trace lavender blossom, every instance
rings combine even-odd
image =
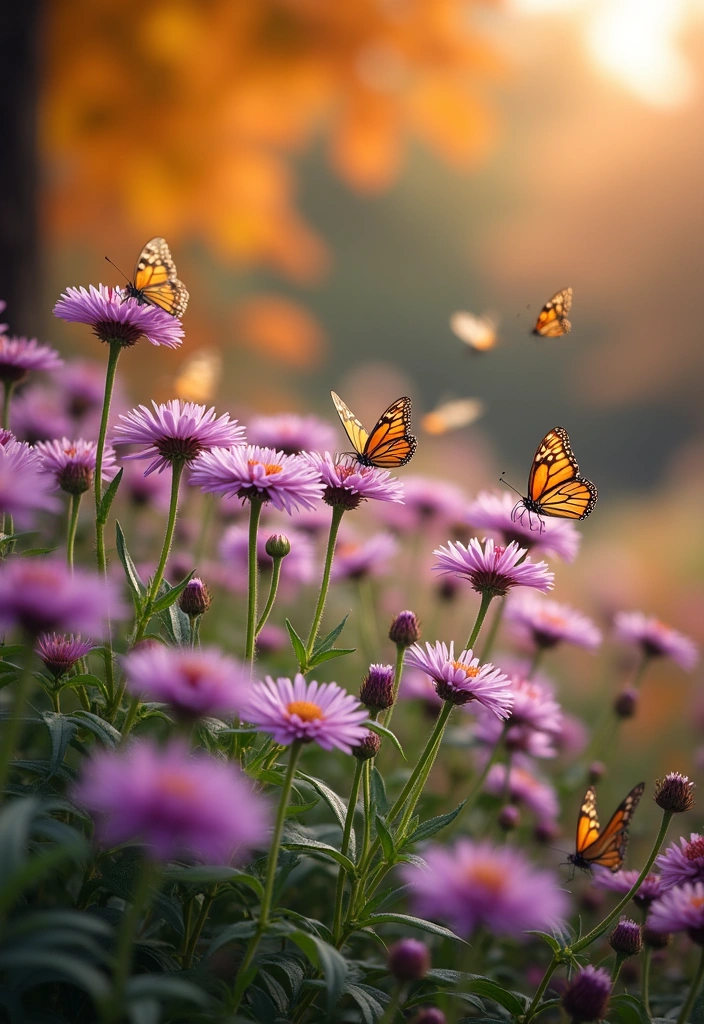
[[[184,332],[180,321],[159,307],[149,304],[143,304],[133,297],[126,297],[123,291],[100,284],[97,289],[91,285],[89,289],[69,287],[57,302],[53,311],[55,316],[69,322],[89,324],[98,340],[107,343],[119,343],[121,347],[131,347],[143,336],[153,345],[177,348],[182,344]]]
[[[439,572],[452,574],[468,580],[475,591],[495,597],[504,595],[517,586],[531,587],[543,592],[553,588],[554,574],[549,571],[546,562],[533,564],[526,556],[527,550],[512,542],[505,548],[495,545],[492,539],[485,541],[483,547],[476,538],[472,538],[467,547],[459,542],[448,542],[447,546],[434,550],[439,561],[432,567]]]

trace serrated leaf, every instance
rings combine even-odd
[[[364,722],[363,725],[377,734],[390,740],[404,759],[406,760],[404,752],[400,742],[393,732],[377,721],[371,719]]]
[[[389,803],[386,794],[385,784],[383,778],[376,767],[374,765],[371,770],[370,788],[371,790],[371,803],[373,811],[385,817],[389,809]]]
[[[347,806],[343,800],[323,781],[299,771],[296,773],[297,778],[313,787],[316,791],[331,809],[341,829],[344,829],[347,812]]]
[[[191,625],[189,617],[182,611],[178,604],[171,604],[167,610],[160,615],[160,620],[164,625],[170,638],[175,645],[182,647],[187,647],[191,645]]]
[[[358,923],[357,928],[374,928],[380,924],[389,923],[399,924],[414,928],[466,944],[466,942],[449,929],[431,922],[410,915],[388,912],[390,913],[374,914],[370,915]]]
[[[107,522],[110,509],[115,497],[124,473],[124,467],[121,467],[117,474],[110,483],[103,495],[96,516],[98,522],[104,526]]]
[[[312,656],[308,664],[308,669],[316,666],[320,664],[349,654],[354,653],[356,649],[340,649],[334,648],[327,651]]]
[[[70,717],[54,712],[44,711],[41,716],[49,733],[51,744],[51,755],[48,778],[51,778],[62,764],[66,751],[77,730],[77,725]]]
[[[180,595],[193,577],[195,569],[176,585],[172,587],[164,580],[160,586],[165,590],[154,602],[151,611],[152,615],[157,615],[171,607],[178,599]]]
[[[384,856],[386,860],[389,864],[393,864],[395,857],[395,851],[394,840],[384,820],[377,814],[374,819],[377,833],[381,843]]]
[[[361,1012],[364,1024],[375,1024],[383,1014],[385,1006],[389,999],[389,995],[379,990],[357,984],[348,983],[345,988],[345,994],[349,995],[357,1004]]]
[[[81,709],[77,709],[70,717],[71,720],[86,728],[91,732],[102,742],[104,746],[110,749],[114,748],[121,740],[121,734],[116,728],[94,713]]]
[[[142,600],[146,595],[147,589],[139,574],[133,561],[127,549],[125,537],[119,521],[116,521],[116,544],[117,552],[127,579],[128,584],[132,593],[134,602],[137,609],[141,609],[142,604]]]
[[[295,630],[289,619],[285,619],[285,623],[292,645],[295,656],[300,667],[305,667],[307,659],[306,652],[304,643]]]
[[[463,808],[466,801],[464,801],[452,811],[446,814],[434,817],[420,824],[405,840],[401,849],[431,837],[451,823],[456,818]]]
[[[312,655],[314,656],[318,654],[329,650],[333,648],[335,642],[340,635],[344,628],[347,620],[349,616],[347,614],[340,623],[335,627],[324,637],[317,640],[313,648]]]
[[[332,1013],[337,1004],[346,984],[348,968],[345,959],[335,947],[325,942],[317,936],[301,931],[294,931],[287,937],[300,947],[310,961],[322,971],[325,981],[325,991],[328,1014]]]
[[[302,853],[308,853],[312,855],[320,855],[333,860],[344,867],[347,872],[353,876],[355,872],[355,863],[334,847],[328,844],[311,839],[307,839],[300,841],[284,839],[282,846],[286,849]]]

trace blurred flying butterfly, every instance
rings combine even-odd
[[[628,827],[632,816],[644,791],[645,783],[640,783],[632,789],[619,805],[604,829],[600,829],[596,805],[596,793],[593,786],[589,787],[582,802],[577,825],[575,853],[568,857],[569,862],[579,868],[588,869],[596,864],[614,872],[619,871],[622,866],[628,841]]]
[[[451,431],[470,425],[480,418],[484,412],[484,403],[476,398],[462,398],[445,402],[426,414],[421,421],[421,427],[427,433],[433,435],[443,435]]]
[[[135,298],[141,304],[149,304],[157,306],[176,317],[183,316],[187,307],[189,294],[182,282],[177,277],[176,268],[167,243],[163,237],[155,237],[146,243],[139,256],[135,268],[133,282],[128,283],[126,290],[128,296]]]
[[[465,311],[460,311],[453,314],[450,319],[450,326],[455,335],[468,346],[471,351],[478,352],[488,351],[496,345],[497,337],[496,322],[486,315],[478,316]]]
[[[514,520],[523,516],[525,512],[534,513],[539,517],[546,516],[573,519],[584,519],[592,512],[597,500],[598,493],[595,485],[579,474],[579,466],[573,454],[567,432],[563,427],[555,427],[546,434],[535,453],[528,479],[528,494],[517,503],[511,516]]]
[[[543,307],[538,317],[534,328],[531,333],[538,336],[547,337],[558,337],[571,331],[571,322],[566,318],[571,308],[573,292],[572,288],[568,287],[556,293]]]
[[[417,447],[417,439],[409,433],[411,412],[411,400],[407,397],[399,398],[389,406],[369,433],[335,392],[331,392],[332,399],[343,426],[353,447],[356,458],[363,466],[374,466],[382,468],[397,468],[408,463],[412,457]]]

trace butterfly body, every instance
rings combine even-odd
[[[156,237],[147,242],[139,256],[134,270],[134,280],[127,285],[126,290],[127,296],[136,299],[138,303],[155,305],[174,316],[181,317],[187,308],[189,294],[182,282],[178,279],[175,265],[168,246],[164,238]]]
[[[335,392],[330,393],[343,426],[354,449],[353,455],[361,465],[368,467],[397,468],[408,463],[415,452],[418,440],[410,433],[411,401],[408,397],[399,398],[388,407],[369,433]]]
[[[572,288],[568,287],[557,292],[543,307],[538,317],[535,325],[531,333],[536,336],[547,337],[558,337],[571,332],[571,322],[566,318],[571,308],[573,292]]]
[[[585,795],[578,818],[575,853],[567,858],[576,867],[588,870],[596,864],[616,873],[622,867],[628,841],[628,828],[633,814],[644,791],[645,783],[640,783],[631,790],[617,808],[605,828],[601,831],[596,806],[596,791],[591,785]]]
[[[584,519],[593,511],[598,495],[596,486],[589,480],[580,475],[578,464],[573,454],[567,431],[561,427],[555,427],[545,435],[535,454],[529,475],[527,495],[522,497],[513,510],[514,521],[526,512],[536,514],[539,518],[545,516],[574,519]]]

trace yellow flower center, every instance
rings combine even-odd
[[[256,465],[263,465],[265,470],[266,475],[274,475],[282,472],[283,468],[281,465],[270,463],[266,464],[254,459],[250,459],[248,462],[248,467],[253,467]]]
[[[303,722],[308,722],[322,719],[324,717],[321,708],[313,702],[305,701],[292,701],[287,706],[287,710],[290,715],[297,715]]]
[[[500,894],[504,887],[505,880],[503,871],[499,866],[484,862],[485,863],[476,864],[467,870],[465,877],[467,881],[474,885],[480,886],[484,889],[496,895]]]
[[[460,661],[452,661],[451,663],[454,668],[464,671],[465,675],[469,678],[474,678],[478,676],[480,672],[480,667],[468,665]]]

